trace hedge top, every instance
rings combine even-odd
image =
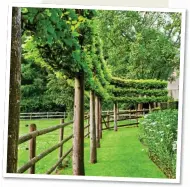
[[[123,79],[115,77],[112,77],[111,82],[111,84],[115,85],[117,87],[133,88],[140,89],[163,89],[167,87],[167,81],[158,80],[154,79],[143,80],[139,80]]]

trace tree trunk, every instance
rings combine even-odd
[[[100,141],[99,126],[99,100],[97,96],[95,96],[95,116],[96,130],[96,147],[99,148],[100,148]]]
[[[99,135],[101,139],[102,137],[102,112],[101,99],[99,99]]]
[[[10,73],[10,80],[9,101],[9,110],[8,131],[8,139],[7,160],[7,173],[16,173],[17,169],[18,149],[19,125],[20,111],[20,94],[21,72],[21,12],[20,8],[13,7],[12,12],[12,33],[11,52]]]
[[[115,101],[114,106],[114,131],[117,131],[117,103]]]
[[[79,72],[81,73],[76,73],[75,80],[75,89],[74,108],[74,117],[73,136],[74,134],[73,141],[73,175],[85,175],[84,164],[84,72]]]
[[[90,163],[96,163],[97,161],[97,157],[96,142],[96,130],[95,115],[95,95],[94,91],[90,91]]]

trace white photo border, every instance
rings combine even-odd
[[[103,181],[116,181],[135,182],[139,182],[162,183],[181,183],[181,152],[182,152],[181,148],[182,140],[181,142],[182,134],[183,108],[183,98],[184,76],[184,68],[185,46],[185,37],[186,15],[186,9],[157,8],[142,8],[138,7],[104,6],[96,6],[74,5],[67,5],[45,4],[20,3],[9,3],[8,21],[7,44],[6,81],[5,109],[4,139],[3,168],[3,177],[12,178],[21,178],[44,179],[57,179],[80,180]],[[34,174],[27,174],[7,173],[6,170],[7,161],[8,129],[9,93],[10,66],[11,42],[12,7],[23,7],[56,8],[60,8],[83,9],[87,9],[110,10],[138,11],[161,12],[178,12],[182,14],[181,23],[181,35],[180,58],[180,65],[179,88],[179,96],[178,119],[178,125],[177,148],[177,153],[176,174],[176,179],[170,179],[148,178],[143,178],[121,177],[110,177],[88,176],[82,176],[60,175]]]

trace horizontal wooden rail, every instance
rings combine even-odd
[[[131,124],[117,125],[117,127],[123,127],[128,126],[137,125],[139,123],[131,123]],[[115,127],[113,126],[112,126],[108,128],[104,128],[101,130],[107,130],[111,128],[111,129]]]
[[[136,114],[128,115],[130,114],[121,114],[117,116],[120,117],[131,117],[136,116]],[[138,117],[143,117],[145,115],[140,114],[142,115],[138,115]]]
[[[66,112],[32,112],[30,113],[20,113],[20,115],[32,115],[45,114],[69,114]]]
[[[70,153],[71,153],[73,148],[69,149],[56,163],[54,163],[56,164],[52,166],[46,173],[47,174],[51,174],[60,164],[60,162],[61,164],[65,157],[66,158],[69,154]]]
[[[90,118],[89,115],[85,115],[84,117],[84,121],[85,120]]]
[[[89,132],[83,137],[85,138],[91,133]]]
[[[40,154],[32,159],[20,168],[18,169],[17,173],[22,173],[26,171],[28,169],[33,165],[46,156],[61,146],[65,143],[72,138],[73,138],[73,134],[71,135],[65,139],[63,140],[59,143],[53,146]]]
[[[54,131],[63,127],[65,127],[73,123],[73,121],[72,121],[65,123],[54,126],[52,126],[48,128],[40,130],[34,131],[25,135],[21,136],[19,139],[18,144],[21,144],[31,139],[32,138],[45,134],[49,133],[50,132]]]
[[[148,109],[145,109],[141,110],[119,110],[119,113],[118,111],[117,115],[121,114],[132,113],[137,113],[138,111],[138,113],[142,112],[146,112],[151,111]],[[104,117],[108,115],[109,113],[109,115],[113,115],[114,112],[112,111],[102,111],[102,116]],[[159,110],[161,109],[157,108],[152,108],[151,110],[153,111],[156,110],[154,111]]]
[[[36,118],[41,118],[54,117],[63,117],[64,115],[65,114],[61,115],[48,115],[47,117],[47,115],[33,116],[20,116],[20,118],[31,118],[29,117]]]
[[[123,121],[133,119],[142,118],[140,117],[136,116],[138,117],[134,117],[122,119],[118,119],[117,121]],[[102,121],[102,123],[108,123],[108,121]],[[109,120],[109,122],[114,122],[114,120]]]
[[[83,128],[85,129],[89,127],[91,125],[87,125]]]

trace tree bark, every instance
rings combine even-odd
[[[97,157],[96,142],[96,130],[95,115],[95,95],[94,91],[90,91],[90,163],[96,163],[97,161]]]
[[[102,137],[102,111],[101,100],[99,97],[99,132],[100,140]]]
[[[100,142],[99,127],[99,100],[97,96],[95,96],[95,116],[96,130],[96,147],[99,148],[100,148]]]
[[[18,145],[19,129],[20,107],[20,95],[21,73],[21,12],[20,8],[13,7],[12,12],[12,31],[11,52],[10,73],[10,79],[9,100],[9,110],[8,131],[8,139],[7,160],[7,173],[16,173],[17,169],[18,151]]]
[[[75,80],[75,89],[74,108],[74,117],[73,136],[73,175],[85,175],[84,164],[84,72],[79,72],[81,73],[76,73]]]
[[[114,105],[114,131],[117,131],[117,102],[115,102]]]

